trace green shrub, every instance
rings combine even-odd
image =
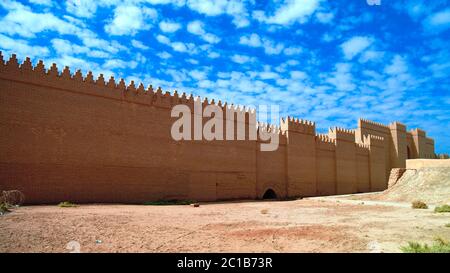
[[[145,205],[189,205],[193,203],[196,203],[196,201],[190,200],[160,200],[156,201],[152,201],[142,203]]]
[[[417,209],[428,209],[428,205],[425,203],[421,201],[416,201],[412,202],[412,208]]]
[[[441,205],[443,206],[439,206],[435,207],[435,210],[434,211],[438,213],[450,212],[450,205]]]
[[[415,242],[409,242],[407,246],[404,246],[400,248],[404,253],[450,253],[450,243],[446,241],[445,241],[441,238],[436,238],[433,244],[430,246],[426,244],[422,244]]]
[[[77,207],[77,205],[68,201],[65,201],[60,203],[57,205],[60,207]]]
[[[8,212],[10,212],[9,207],[7,203],[0,203],[0,214],[4,214]]]
[[[450,228],[450,223],[448,223],[444,226]]]

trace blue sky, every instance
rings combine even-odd
[[[278,104],[282,114],[315,121],[318,131],[325,131],[332,126],[354,128],[359,117],[385,123],[396,120],[407,124],[409,128],[421,127],[436,141],[437,152],[450,153],[450,1],[393,1],[381,0],[381,6],[368,5],[366,0],[339,1],[303,0],[240,1],[234,0],[136,0],[62,1],[40,0],[19,1],[1,0],[0,5],[0,48],[5,56],[16,52],[20,60],[29,55],[34,62],[42,58],[48,67],[53,61],[61,68],[67,64],[72,70],[79,69],[116,77],[161,87],[165,90],[184,92],[240,105]]]

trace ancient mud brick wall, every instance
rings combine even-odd
[[[268,189],[274,190],[278,197],[316,196],[382,190],[387,187],[387,170],[391,168],[392,157],[402,164],[405,148],[400,146],[402,157],[392,150],[394,141],[389,127],[362,120],[356,130],[332,128],[327,135],[316,135],[315,123],[288,117],[281,120],[280,127],[258,125],[257,130],[278,134],[280,147],[271,153],[259,150],[263,140],[217,141],[198,140],[176,141],[171,137],[171,127],[175,120],[170,114],[172,107],[180,104],[187,105],[191,111],[191,119],[199,118],[206,122],[207,118],[194,116],[194,98],[185,94],[171,93],[134,83],[125,84],[124,80],[104,79],[102,75],[96,78],[90,73],[84,76],[78,71],[74,73],[67,67],[60,72],[55,64],[46,69],[41,61],[33,67],[29,59],[20,64],[14,54],[6,63],[0,53],[0,190],[18,189],[25,193],[27,203],[54,203],[64,201],[81,202],[135,203],[163,199],[223,200],[261,198]],[[434,142],[421,130],[395,138],[405,140],[403,145],[411,145],[411,154],[417,157],[434,153]],[[245,116],[244,123],[249,125],[251,111],[205,99],[202,106],[215,105],[224,109],[233,109],[239,114]],[[222,122],[226,124],[228,118],[224,115]]]

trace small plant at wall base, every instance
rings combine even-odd
[[[9,190],[7,191],[2,191],[0,197],[0,203],[4,203],[8,205],[9,206],[18,206],[23,204],[25,200],[25,197],[23,193],[18,190]]]
[[[0,215],[2,215],[8,212],[10,212],[9,207],[7,203],[0,203]]]
[[[412,202],[412,208],[417,209],[428,209],[428,205],[425,203],[421,201],[416,201]]]
[[[415,242],[409,242],[407,246],[402,246],[400,249],[405,253],[450,253],[450,243],[446,241],[441,238],[436,238],[433,244],[432,245],[422,244]]]
[[[66,201],[62,202],[57,205],[60,207],[77,207],[77,205],[73,203]]]
[[[444,204],[446,205],[438,206],[436,207],[434,211],[438,213],[450,212],[450,205]]]

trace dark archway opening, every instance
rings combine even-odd
[[[263,199],[277,199],[277,196],[274,190],[270,189],[266,190],[266,191],[263,196]]]
[[[409,146],[407,146],[407,159],[411,159],[412,158],[411,155],[411,151]]]

